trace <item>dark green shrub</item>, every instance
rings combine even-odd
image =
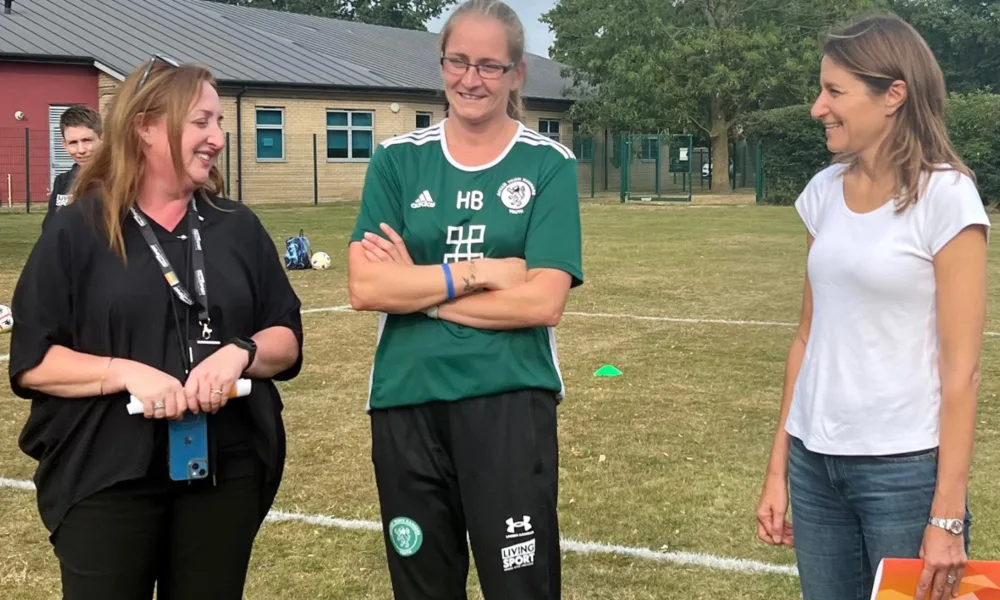
[[[974,171],[979,189],[985,203],[993,203],[1000,202],[1000,94],[972,93],[970,94],[951,94],[947,114],[950,137],[963,161]]]
[[[745,135],[753,143],[761,142],[763,154],[764,201],[773,204],[792,204],[805,185],[813,175],[829,164],[831,153],[827,150],[824,130],[821,124],[810,117],[810,105],[797,105],[782,108],[757,112],[750,115],[744,124]]]
[[[749,115],[743,124],[744,134],[754,143],[761,142],[763,151],[764,192],[762,201],[771,204],[791,204],[813,175],[829,164],[831,156],[826,147],[825,135],[821,124],[810,117],[808,105],[797,105],[784,108],[762,111]],[[951,94],[946,115],[951,139],[963,161],[975,172],[979,189],[985,203],[1000,201],[1000,95],[983,93]]]

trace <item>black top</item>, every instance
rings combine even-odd
[[[190,339],[198,339],[197,312],[174,297],[137,224],[129,215],[122,220],[127,262],[115,255],[102,231],[99,201],[87,196],[65,207],[42,233],[19,278],[11,304],[16,323],[12,331],[9,365],[10,383],[14,393],[33,402],[19,441],[20,449],[39,462],[35,477],[39,510],[47,529],[54,531],[72,503],[119,481],[142,477],[165,458],[166,421],[127,414],[128,392],[91,398],[64,399],[16,386],[15,376],[38,365],[51,345],[59,344],[87,354],[126,358],[141,362],[185,380],[175,316],[184,328],[185,311],[190,311]],[[213,197],[214,207],[203,199],[198,200],[212,326],[223,341],[278,325],[289,326],[299,340],[299,359],[292,367],[274,377],[275,381],[293,378],[301,370],[302,327],[299,300],[288,280],[271,238],[251,209],[232,201]],[[262,508],[271,504],[283,471],[285,444],[279,393],[272,381],[254,380],[250,396],[233,399],[215,415],[209,416],[210,436],[226,460],[225,450],[256,451],[268,467]],[[192,287],[188,221],[184,217],[172,232],[149,220],[163,250],[188,289]]]
[[[48,207],[42,223],[42,230],[44,230],[51,222],[53,216],[62,208],[70,204],[73,196],[69,193],[80,168],[78,164],[74,164],[70,170],[56,176],[53,182],[53,186],[48,201]]]

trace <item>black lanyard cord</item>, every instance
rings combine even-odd
[[[190,349],[185,341],[190,331],[190,310],[184,310],[184,326],[182,330],[179,317],[178,304],[173,294],[168,295],[170,303],[171,313],[174,323],[180,357],[182,366],[185,376],[189,375],[193,367],[192,363],[193,359],[190,354]],[[186,260],[184,266],[186,271],[188,266]]]
[[[133,206],[130,211],[164,276],[175,296],[188,306],[197,307],[199,322],[202,328],[203,339],[210,339],[212,331],[210,323],[204,255],[199,225],[200,218],[194,197],[191,197],[188,212],[191,260],[194,271],[194,286],[197,298],[193,299],[169,261],[145,217]]]

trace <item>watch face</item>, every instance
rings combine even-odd
[[[964,528],[963,522],[959,520],[954,520],[949,524],[949,529],[953,534],[957,535],[962,533]]]

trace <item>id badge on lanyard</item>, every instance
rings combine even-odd
[[[174,270],[145,217],[133,207],[131,213],[159,266],[170,289],[179,300],[190,307],[197,307],[199,335],[191,340],[190,331],[184,332],[183,338],[188,340],[188,355],[185,359],[187,373],[221,346],[209,316],[204,256],[199,225],[200,217],[193,197],[189,205],[188,214],[196,299],[193,299]],[[203,412],[196,414],[186,410],[182,419],[168,421],[168,468],[170,478],[175,481],[193,481],[207,478],[212,471],[209,458],[209,440],[207,414]]]

